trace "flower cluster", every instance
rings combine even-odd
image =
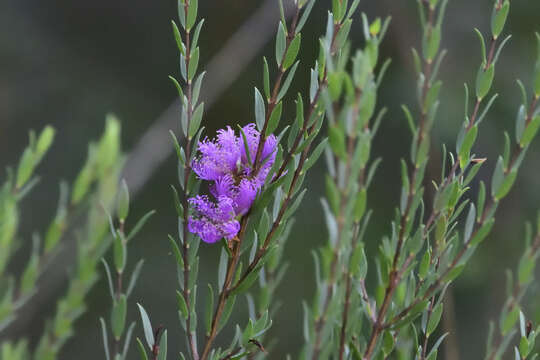
[[[208,243],[214,243],[222,238],[231,239],[236,236],[240,228],[237,217],[246,213],[251,206],[258,192],[264,184],[269,171],[275,160],[277,144],[277,139],[273,134],[266,138],[256,167],[255,163],[261,134],[256,129],[254,124],[249,124],[242,128],[243,134],[237,136],[233,130],[229,127],[219,130],[216,139],[211,140],[205,139],[198,144],[199,156],[192,162],[192,169],[200,179],[210,181],[209,189],[213,199],[205,195],[193,197],[189,200],[194,213],[189,219],[188,226],[189,231],[198,235],[204,241]]]

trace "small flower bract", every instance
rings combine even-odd
[[[275,160],[277,144],[277,138],[273,135],[268,136],[265,141],[257,164],[255,164],[261,134],[256,129],[254,124],[248,124],[242,128],[246,144],[242,135],[238,135],[229,127],[219,130],[216,138],[212,140],[206,139],[198,143],[199,156],[192,162],[192,169],[200,179],[210,181],[209,189],[213,199],[208,196],[196,196],[189,200],[193,210],[193,214],[189,219],[188,227],[191,232],[197,234],[204,242],[213,243],[223,238],[230,240],[236,236],[240,228],[237,217],[245,214],[250,208],[258,192],[264,184],[269,171]]]

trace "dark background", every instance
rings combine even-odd
[[[52,0],[3,0],[0,6],[0,168],[15,164],[27,141],[28,130],[51,124],[58,130],[55,145],[37,172],[42,175],[42,183],[22,205],[21,237],[29,241],[32,231],[43,231],[54,214],[60,179],[72,180],[85,159],[87,143],[101,134],[106,113],[115,112],[123,122],[123,150],[129,151],[165,108],[175,100],[175,91],[166,76],[177,73],[177,53],[170,27],[170,19],[176,18],[176,2],[172,0],[98,0],[86,1]],[[523,245],[523,223],[534,218],[540,206],[538,157],[540,153],[540,141],[536,141],[531,147],[513,191],[500,207],[497,224],[489,239],[483,244],[453,288],[455,333],[461,359],[477,359],[483,352],[489,319],[497,316],[504,299],[504,269],[515,266]],[[415,79],[410,54],[411,46],[419,47],[420,34],[415,1],[363,0],[359,8],[371,17],[391,15],[393,19],[382,49],[381,57],[392,57],[392,64],[383,83],[378,103],[389,108],[377,137],[373,154],[385,158],[370,191],[369,205],[375,212],[366,242],[374,249],[382,236],[390,232],[390,218],[399,198],[399,158],[408,156],[409,132],[399,106],[404,103],[414,106]],[[137,319],[134,302],[144,303],[154,323],[161,323],[169,329],[170,358],[185,346],[175,308],[176,280],[173,260],[169,255],[167,234],[176,232],[176,219],[168,185],[176,182],[175,160],[172,154],[137,195],[132,205],[132,219],[153,208],[159,213],[129,247],[131,264],[139,258],[147,259],[142,275],[130,302],[130,319]],[[492,1],[452,0],[449,4],[444,26],[443,46],[450,51],[440,72],[444,85],[441,95],[442,102],[433,137],[433,154],[427,178],[438,178],[440,163],[440,142],[446,142],[452,150],[463,116],[463,82],[472,83],[481,60],[478,42],[473,32],[474,26],[488,34]],[[311,249],[325,241],[326,233],[319,204],[324,167],[321,161],[305,183],[310,189],[297,216],[297,222],[284,253],[290,268],[277,294],[284,304],[275,318],[272,333],[280,336],[280,344],[269,358],[280,359],[288,352],[296,356],[302,344],[301,300],[312,298],[313,285]],[[534,31],[540,31],[540,1],[517,0],[512,2],[507,31],[514,36],[499,60],[494,87],[500,96],[482,127],[474,152],[489,159],[479,177],[489,180],[497,155],[502,152],[504,128],[513,134],[515,114],[520,101],[515,79],[520,78],[529,86],[535,55]],[[226,124],[253,122],[253,85],[261,86],[262,54],[273,59],[273,44],[269,43],[206,113],[204,124],[209,135]],[[207,20],[200,39],[202,67],[224,43],[261,3],[253,0],[201,1],[199,14]],[[94,359],[104,357],[97,318],[108,315],[110,302],[104,279],[93,288],[88,298],[89,311],[76,323],[76,335],[66,346],[61,359]],[[306,89],[308,69],[316,54],[317,39],[324,30],[327,10],[332,2],[319,0],[304,31],[300,66],[293,90]],[[31,319],[9,331],[12,336],[26,335],[34,342],[54,308],[54,297],[64,292],[66,277],[54,282],[49,296],[33,306]],[[202,245],[200,251],[201,260],[200,281],[215,280],[218,257],[216,247]],[[351,32],[354,46],[362,45],[361,18],[357,15]],[[540,307],[528,306],[528,316],[540,320]],[[21,252],[12,266],[15,272],[27,255]],[[528,298],[530,304],[539,303],[538,295],[534,289]],[[169,142],[169,135],[163,131],[162,142]],[[292,111],[289,100],[287,119]],[[139,326],[135,335],[143,336]]]

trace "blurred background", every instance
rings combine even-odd
[[[177,74],[177,52],[169,21],[176,18],[176,0],[104,0],[82,1],[58,0],[2,0],[0,7],[0,168],[15,164],[27,142],[28,130],[51,124],[58,130],[55,144],[38,171],[43,181],[22,206],[21,236],[29,242],[33,231],[43,232],[55,212],[59,180],[72,180],[85,159],[87,144],[102,132],[106,112],[114,112],[122,121],[123,150],[127,152],[140,145],[139,141],[151,126],[164,119],[163,112],[175,101],[176,91],[167,78],[168,74]],[[500,207],[497,224],[489,239],[483,244],[453,288],[454,310],[449,319],[453,324],[451,344],[462,359],[476,359],[483,354],[489,319],[496,318],[504,300],[504,270],[515,267],[523,247],[524,221],[533,220],[540,208],[539,175],[540,140],[531,146],[513,191]],[[176,184],[176,161],[171,151],[162,161],[152,152],[170,141],[166,127],[153,133],[157,146],[148,146],[129,161],[127,171],[138,190],[132,203],[132,220],[153,208],[159,212],[130,246],[130,260],[146,259],[142,275],[130,302],[129,318],[138,320],[134,302],[144,303],[155,324],[162,324],[169,330],[169,349],[172,355],[185,348],[176,314],[175,295],[176,285],[174,261],[170,255],[167,234],[176,232],[176,219],[169,184]],[[415,1],[363,0],[359,8],[371,18],[393,16],[380,56],[393,58],[382,87],[378,105],[389,109],[376,139],[373,154],[384,158],[371,189],[369,206],[375,211],[366,241],[374,251],[383,234],[390,233],[390,218],[399,198],[399,158],[408,156],[410,137],[400,106],[403,102],[414,108],[415,81],[410,48],[419,46],[420,33]],[[273,58],[273,43],[263,40],[273,35],[277,26],[277,1],[259,12],[271,25],[236,43],[232,57],[219,60],[214,57],[234,34],[263,4],[258,0],[201,1],[199,5],[200,16],[206,19],[200,40],[202,65],[214,61],[206,79],[206,94],[214,97],[203,121],[208,135],[227,124],[244,124],[253,121],[253,85],[261,86],[262,54]],[[432,159],[427,179],[439,178],[440,143],[445,142],[452,150],[463,118],[463,82],[472,83],[481,60],[474,26],[486,33],[489,29],[492,0],[451,0],[444,25],[443,46],[449,50],[441,71],[443,81],[442,102],[434,131]],[[319,198],[323,191],[324,165],[322,160],[305,183],[310,189],[298,213],[296,224],[284,254],[291,266],[277,294],[283,303],[274,321],[272,334],[279,334],[280,342],[268,358],[281,359],[289,352],[295,357],[302,344],[302,321],[301,300],[313,298],[313,283],[311,249],[323,243],[326,235]],[[513,36],[499,60],[494,88],[500,95],[488,117],[483,123],[475,152],[488,160],[480,177],[489,180],[498,152],[502,149],[504,129],[513,134],[515,116],[520,100],[516,77],[529,86],[535,55],[534,31],[540,31],[540,1],[512,1],[507,30]],[[65,347],[61,359],[95,359],[104,357],[98,316],[108,316],[111,303],[103,277],[90,293],[87,312],[76,322],[76,335]],[[27,336],[35,343],[47,317],[54,311],[56,297],[65,291],[67,270],[51,283],[44,296],[24,310],[28,314],[22,323],[17,323],[7,331],[9,337]],[[317,40],[323,31],[331,1],[319,0],[304,31],[301,60],[293,91],[307,89],[309,68],[317,53]],[[219,253],[216,246],[201,245],[200,281],[215,281]],[[540,321],[540,294],[534,290],[528,297],[530,317]],[[361,23],[358,14],[352,29],[353,47],[362,45]],[[246,63],[229,85],[219,79],[244,59]],[[10,268],[17,273],[28,254],[21,250]],[[290,100],[285,108],[288,119],[293,115]],[[173,129],[178,125],[179,116],[171,119]],[[156,160],[156,168],[148,168],[149,160]],[[246,306],[237,306],[236,311],[243,312]],[[69,259],[64,259],[66,270],[70,266]],[[139,325],[135,335],[143,335]]]

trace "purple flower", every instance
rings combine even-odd
[[[223,238],[230,240],[236,236],[240,228],[240,224],[235,218],[232,199],[225,197],[219,197],[216,203],[212,202],[207,196],[197,196],[188,200],[194,209],[194,215],[188,219],[188,227],[189,231],[200,236],[202,240],[208,243],[213,243]]]
[[[260,140],[260,134],[256,129],[255,124],[249,124],[242,128],[248,143],[244,144],[243,136],[237,134],[229,127],[218,131],[218,136],[214,140],[205,139],[198,144],[199,156],[192,162],[192,168],[200,179],[210,181],[209,190],[215,201],[206,196],[199,196],[189,199],[195,214],[189,218],[188,229],[200,236],[203,241],[211,243],[215,242],[222,238],[231,239],[238,233],[240,227],[236,217],[245,214],[250,208],[264,183],[269,171],[275,160],[277,144],[277,138],[273,135],[268,136],[262,148],[259,164],[254,164]],[[245,153],[248,148],[249,156]]]
[[[207,138],[198,144],[198,149],[201,154],[199,158],[193,161],[192,168],[199,178],[205,180],[217,180],[221,177],[235,170],[241,155],[239,140],[235,135],[233,130],[229,127],[218,131],[217,139],[213,141],[208,140]]]

